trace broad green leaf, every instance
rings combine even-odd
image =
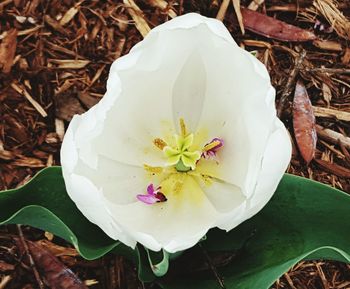
[[[95,259],[105,254],[113,249],[122,251],[126,254],[131,254],[126,247],[118,242],[109,238],[95,225],[89,222],[80,212],[75,205],[67,195],[60,167],[52,167],[44,169],[40,172],[29,182],[25,185],[17,189],[0,192],[0,224],[21,224],[30,225],[51,232],[73,244],[84,258],[89,259]]]
[[[211,230],[207,236],[207,240],[201,244],[209,251],[233,252],[235,255],[227,266],[217,268],[222,276],[228,289],[268,289],[274,281],[300,260],[309,259],[326,259],[350,262],[350,196],[340,191],[319,183],[291,175],[285,175],[274,196],[265,208],[255,216],[228,233],[218,230]],[[220,287],[208,270],[205,274],[187,277],[180,276],[170,279],[164,278],[159,282],[164,289],[178,289],[182,288],[195,289],[219,289]]]
[[[218,267],[219,272],[224,278],[227,289],[266,289],[281,275],[297,262],[303,259],[321,258],[349,262],[350,258],[350,218],[350,196],[324,185],[294,176],[285,175],[273,198],[265,208],[254,217],[228,233],[218,230],[211,230],[201,245],[207,251],[218,254],[229,252],[233,256],[228,264]],[[110,251],[127,256],[135,262],[139,271],[139,277],[144,281],[151,281],[155,278],[150,267],[145,249],[140,246],[133,250],[107,237],[99,228],[88,221],[78,210],[67,194],[59,167],[52,167],[43,170],[26,185],[17,189],[0,192],[0,224],[18,223],[31,225],[51,232],[71,242],[79,251],[84,258],[95,259]],[[185,277],[170,272],[170,276],[156,280],[165,289],[195,288],[210,289],[220,288],[210,271],[192,274],[188,271]],[[170,271],[176,271],[176,263],[184,259],[186,264],[196,258],[186,259],[188,252],[198,254],[198,245],[181,256],[170,265]]]

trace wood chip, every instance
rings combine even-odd
[[[123,0],[123,3],[127,6],[127,10],[130,15],[134,21],[136,27],[143,37],[145,37],[151,29],[148,24],[144,18],[142,10],[138,7],[134,1],[135,0]]]
[[[5,73],[9,73],[13,64],[14,57],[15,57],[17,42],[17,29],[9,29],[11,30],[7,31],[6,35],[3,39],[0,45],[0,69]]]
[[[169,8],[169,3],[167,1],[163,0],[147,0],[147,1],[151,6],[156,7],[162,10],[167,11],[168,16],[172,18],[175,18],[177,15],[175,11],[171,8]]]
[[[15,266],[11,264],[9,264],[5,262],[0,260],[0,272],[11,271],[13,271],[15,268]]]
[[[339,120],[347,121],[350,122],[350,112],[347,112],[331,108],[319,107],[313,106],[314,113],[316,117],[320,117],[335,118]]]
[[[59,24],[62,26],[64,26],[70,22],[79,11],[79,8],[78,8],[82,2],[82,1],[77,4],[69,9],[67,11],[61,19],[60,18]]]
[[[60,119],[57,119],[56,117],[55,122],[55,130],[57,134],[58,135],[60,140],[63,141],[63,139],[65,132],[64,122]]]
[[[217,20],[223,21],[225,17],[226,13],[227,10],[230,2],[230,0],[223,0],[221,4],[220,8],[217,14],[216,19],[219,19]]]
[[[330,88],[327,84],[323,82],[322,85],[322,89],[323,97],[329,107],[330,103],[330,102],[332,98],[332,93]]]
[[[68,35],[68,33],[62,25],[56,20],[52,18],[47,14],[44,17],[44,21],[51,27],[55,30],[61,33],[61,34]]]
[[[350,170],[337,164],[328,162],[324,160],[319,159],[315,159],[316,163],[318,164],[325,170],[340,177],[346,178],[350,178]]]
[[[340,52],[343,50],[341,44],[337,42],[333,41],[317,39],[313,41],[313,44],[317,47],[324,50],[328,50],[333,51]]]
[[[49,59],[48,62],[48,67],[52,67],[62,69],[79,69],[83,68],[91,62],[88,60],[84,60],[70,59],[72,60],[66,59]]]
[[[293,124],[294,132],[298,147],[301,154],[303,158],[307,164],[314,158],[317,140],[317,135],[315,125],[315,117],[313,113],[312,106],[308,96],[308,94],[304,85],[301,81],[298,81],[296,85],[294,98],[293,105]]]
[[[350,49],[348,46],[345,50],[345,52],[341,59],[342,63],[346,65],[350,64]]]
[[[11,87],[17,92],[25,97],[40,114],[43,117],[47,117],[47,113],[46,112],[42,107],[27,91],[23,86],[14,82],[12,84],[11,82]]]
[[[40,159],[38,159],[30,157],[23,156],[19,156],[16,160],[11,163],[13,166],[20,167],[38,168],[42,168],[46,166]]]
[[[48,250],[54,255],[58,257],[59,256],[70,256],[74,257],[75,256],[79,256],[79,254],[76,249],[67,247],[60,246],[53,243],[47,240],[43,239],[43,240],[36,241],[35,243],[44,248]]]
[[[245,33],[244,25],[243,23],[243,19],[240,7],[240,0],[232,0],[233,5],[236,15],[240,28],[241,31],[244,36]]]
[[[334,144],[338,144],[340,142],[348,149],[350,149],[350,138],[345,136],[342,134],[337,132],[330,129],[324,128],[322,126],[318,125],[316,125],[316,129],[318,137],[319,137]]]
[[[252,0],[248,6],[248,9],[255,11],[259,8],[260,5],[264,3],[264,0],[253,0],[253,2]]]
[[[13,278],[9,275],[7,275],[2,277],[1,278],[0,285],[0,289],[5,289],[7,285],[12,279]]]

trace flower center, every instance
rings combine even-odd
[[[194,135],[191,133],[186,136],[174,134],[176,145],[175,147],[169,146],[164,147],[163,151],[167,159],[167,164],[171,166],[171,165],[175,165],[176,170],[180,172],[186,172],[192,169],[193,170],[195,169],[197,161],[200,159],[202,153],[200,151],[191,149],[193,142]]]
[[[181,134],[173,134],[174,142],[172,145],[167,144],[164,140],[157,138],[153,140],[153,144],[161,150],[162,150],[167,160],[167,165],[171,167],[175,168],[176,172],[173,171],[171,174],[178,173],[183,173],[195,170],[197,163],[202,159],[200,158],[207,159],[215,158],[218,151],[225,144],[222,138],[214,138],[200,150],[196,149],[194,145],[194,133],[188,133],[186,127],[184,120],[180,118],[180,124]],[[147,188],[147,193],[137,195],[137,199],[143,203],[150,204],[167,201],[166,194],[162,193],[160,185],[157,189],[154,189],[154,185],[150,184]],[[155,169],[146,165],[147,170]],[[160,173],[163,171],[162,168],[157,168],[160,169]]]

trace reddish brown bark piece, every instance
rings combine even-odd
[[[298,81],[296,85],[293,104],[293,122],[294,132],[298,147],[302,157],[308,163],[314,158],[317,140],[317,136],[315,122],[315,117],[313,112],[312,105],[309,99],[307,91],[304,85],[301,81]]]
[[[350,170],[337,164],[332,163],[319,159],[315,159],[316,162],[325,170],[340,177],[346,178],[350,178]]]
[[[9,264],[5,262],[0,260],[0,272],[11,271],[13,271],[15,268],[15,266],[11,264]]]
[[[300,28],[286,23],[258,12],[250,10],[245,8],[241,8],[243,19],[243,24],[246,29],[269,38],[277,39],[283,41],[297,42],[301,42],[315,40],[316,36],[314,33]]]
[[[31,241],[27,241],[28,247],[31,254],[38,269],[41,273],[45,279],[48,285],[52,289],[87,289],[88,287],[69,269],[60,262],[51,252],[44,248]]]
[[[0,45],[0,69],[5,73],[9,73],[13,64],[13,60],[15,56],[17,44],[17,30],[15,29],[10,29],[2,41]]]

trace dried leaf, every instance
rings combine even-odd
[[[37,244],[31,241],[27,241],[28,247],[31,254],[36,265],[39,270],[43,275],[48,285],[52,289],[87,289],[87,287],[76,275],[54,256],[51,252]]]
[[[0,45],[0,70],[1,68],[4,73],[9,73],[13,64],[13,60],[16,52],[17,42],[17,30],[15,29],[10,29],[6,34]]]
[[[293,104],[293,122],[294,132],[298,147],[301,154],[304,160],[308,163],[314,158],[316,146],[317,138],[315,123],[315,118],[310,100],[309,99],[306,89],[304,85],[301,81],[298,81],[296,85]]]
[[[301,42],[317,39],[314,33],[300,28],[260,13],[255,11],[250,10],[245,8],[241,8],[243,19],[244,26],[246,29],[254,32],[265,37],[277,39],[282,41]]]
[[[315,159],[315,160],[321,167],[327,171],[340,177],[346,178],[350,178],[350,170],[341,166],[337,164],[332,163],[319,159]]]

